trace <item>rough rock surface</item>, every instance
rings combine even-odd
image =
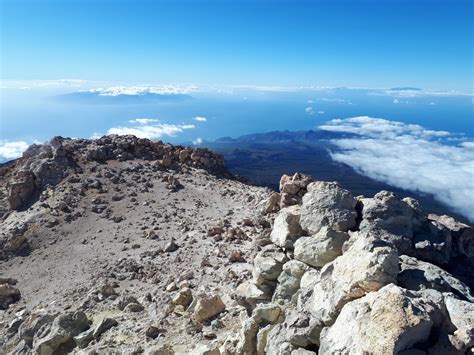
[[[426,342],[437,320],[439,311],[433,302],[416,293],[405,290],[393,284],[390,284],[379,290],[347,304],[341,311],[334,325],[324,329],[321,335],[319,354],[356,353],[395,354],[412,348],[417,344]]]
[[[474,306],[471,289],[473,264],[471,260],[472,227],[445,216],[426,215],[417,201],[410,198],[401,199],[390,192],[382,191],[371,198],[363,197],[355,198],[336,183],[314,182],[309,184],[301,200],[299,221],[297,217],[298,205],[291,206],[296,216],[292,219],[293,229],[299,224],[303,233],[295,233],[291,238],[292,247],[280,241],[288,239],[288,225],[284,228],[278,218],[286,213],[276,214],[273,235],[284,235],[285,238],[272,238],[273,243],[264,247],[274,256],[284,252],[288,260],[283,263],[275,258],[254,258],[254,270],[265,270],[266,280],[256,278],[246,282],[240,296],[245,298],[245,290],[261,290],[262,285],[269,286],[273,294],[262,292],[254,300],[254,309],[277,302],[282,308],[281,320],[277,323],[259,323],[243,318],[241,334],[244,339],[255,339],[235,348],[235,353],[252,354],[428,354],[462,354],[474,351]]]
[[[417,201],[383,191],[372,197],[355,197],[336,182],[318,182],[302,174],[281,177],[279,193],[236,181],[224,167],[222,157],[207,150],[182,147],[125,136],[109,136],[94,140],[53,139],[49,144],[31,146],[19,160],[0,169],[0,353],[11,354],[229,354],[270,354],[293,355],[328,354],[462,354],[474,352],[474,298],[471,288],[474,283],[474,228],[446,216],[427,215]]]
[[[350,192],[340,187],[338,183],[334,182],[313,182],[307,186],[308,191],[303,197],[301,211],[300,223],[302,228],[310,235],[318,233],[322,227],[326,226],[334,230],[345,232],[356,226],[356,220],[357,214],[355,210],[356,201]]]

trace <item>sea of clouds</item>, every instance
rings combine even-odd
[[[440,201],[466,217],[472,222],[474,221],[474,142],[467,140],[461,136],[444,131],[437,131],[426,129],[422,126],[364,116],[344,119],[334,119],[319,127],[320,129],[334,132],[351,133],[350,138],[333,139],[331,142],[334,147],[330,152],[332,159],[350,166],[362,174],[372,178],[404,189],[431,194]]]

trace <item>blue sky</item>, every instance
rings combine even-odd
[[[356,138],[333,140],[331,159],[347,164],[365,175],[400,187],[434,194],[437,199],[474,221],[473,208],[474,177],[473,4],[473,0],[375,0],[287,1],[239,0],[201,1],[99,0],[0,0],[0,162],[16,158],[33,142],[43,142],[56,135],[88,138],[111,134],[132,134],[145,138],[196,145],[221,137],[277,130],[301,130],[318,129],[356,133]]]
[[[368,1],[193,1],[60,0],[1,0],[1,78],[11,80],[68,78],[133,83],[289,85],[318,85],[368,87],[414,86],[432,89],[472,92],[473,1],[406,0]]]

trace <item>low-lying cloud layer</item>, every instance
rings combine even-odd
[[[333,160],[347,164],[363,174],[377,180],[383,181],[391,185],[410,190],[415,190],[425,193],[431,193],[439,200],[465,216],[470,220],[474,222],[474,142],[464,141],[457,145],[447,143],[454,142],[459,138],[445,131],[435,131],[426,129],[418,125],[412,125],[383,119],[367,117],[353,117],[355,118],[333,120],[319,127],[323,130],[355,134],[355,137],[331,140],[335,147],[330,153]]]
[[[24,151],[28,148],[29,144],[27,142],[23,141],[1,141],[0,139],[0,162],[4,161],[8,161],[20,157]]]
[[[150,94],[159,95],[177,95],[188,94],[197,88],[193,86],[178,86],[167,85],[163,86],[115,86],[106,88],[102,88],[92,89],[87,92],[95,93],[99,96],[137,96]]]
[[[138,118],[128,121],[134,125],[132,126],[119,126],[108,129],[107,134],[128,135],[134,135],[140,138],[158,139],[164,136],[173,136],[186,130],[195,128],[195,125],[189,124],[178,124],[180,125],[172,124],[160,123],[159,120],[150,118]]]

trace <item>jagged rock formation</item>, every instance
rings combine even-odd
[[[316,181],[302,174],[281,177],[279,193],[235,181],[225,168],[222,157],[206,150],[174,146],[131,137],[108,136],[95,141],[55,138],[48,144],[32,147],[15,164],[1,169],[0,266],[0,353],[13,354],[180,354],[278,354],[285,355],[336,354],[465,354],[474,348],[474,229],[449,217],[424,213],[417,201],[383,191],[372,197],[355,197],[337,183]]]
[[[271,239],[273,243],[264,247],[255,257],[253,279],[240,286],[236,291],[249,310],[250,317],[242,323],[240,342],[235,340],[233,352],[247,354],[428,354],[465,354],[474,350],[474,306],[471,288],[474,283],[474,278],[467,275],[473,270],[474,260],[471,250],[474,241],[473,228],[446,216],[426,215],[416,201],[410,198],[400,199],[389,192],[383,191],[370,198],[353,196],[336,183],[313,182],[308,185],[300,203],[280,210],[276,215]],[[256,315],[264,308],[279,307],[281,317],[272,321],[259,322]],[[267,204],[279,205],[270,195]],[[276,207],[265,209],[268,213],[275,211]]]

